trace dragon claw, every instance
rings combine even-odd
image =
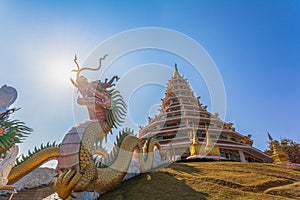
[[[59,196],[64,199],[66,199],[70,198],[70,196],[74,187],[79,181],[82,176],[82,174],[77,171],[76,170],[71,168],[71,169],[64,170],[66,169],[61,169],[62,171],[58,176],[58,177],[55,183],[54,184],[54,188]]]

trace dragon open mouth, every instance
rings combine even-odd
[[[93,88],[87,88],[85,92],[81,92],[81,96],[78,97],[77,102],[81,105],[99,105],[105,108],[110,109],[112,108],[112,101],[109,95],[110,94],[105,94],[104,92],[100,92]]]

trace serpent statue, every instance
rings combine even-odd
[[[133,135],[133,132],[128,129],[121,131],[117,137],[111,152],[107,153],[102,147],[102,143],[106,138],[109,133],[112,133],[112,129],[121,124],[126,112],[126,106],[119,92],[113,88],[115,82],[120,78],[115,75],[109,82],[107,78],[103,82],[99,80],[90,82],[84,77],[79,74],[84,70],[99,70],[101,66],[101,61],[104,60],[105,56],[99,60],[99,65],[97,69],[85,68],[81,68],[78,66],[76,55],[74,61],[78,69],[72,71],[77,73],[76,82],[72,78],[71,81],[78,90],[80,94],[77,100],[78,104],[86,106],[88,111],[90,120],[82,123],[72,128],[65,136],[60,147],[58,162],[59,174],[54,184],[54,188],[60,197],[64,199],[71,199],[71,192],[90,191],[95,191],[102,193],[112,189],[119,185],[127,173],[129,167],[134,153],[138,159],[142,173],[152,168],[153,156],[153,150],[161,147],[155,139],[151,138],[147,141],[143,148],[141,141]]]
[[[116,138],[114,145],[110,153],[103,146],[109,133],[113,134],[112,129],[120,126],[124,119],[126,112],[126,106],[119,91],[114,88],[114,82],[118,81],[120,77],[114,76],[109,82],[108,79],[89,82],[85,77],[79,74],[84,70],[99,70],[101,66],[101,62],[105,59],[105,56],[99,60],[99,64],[98,68],[80,68],[75,55],[74,61],[78,69],[71,71],[76,72],[76,81],[71,79],[72,84],[78,89],[79,95],[77,100],[78,104],[86,106],[90,119],[73,127],[68,131],[60,145],[52,144],[43,145],[32,152],[28,151],[28,156],[21,155],[21,160],[15,158],[18,152],[16,144],[21,142],[32,130],[24,125],[22,122],[7,120],[7,115],[15,110],[8,110],[6,105],[2,107],[0,123],[0,152],[6,159],[1,159],[6,163],[11,163],[16,160],[15,166],[9,165],[5,171],[6,173],[4,184],[12,184],[33,170],[49,160],[56,159],[58,160],[57,172],[58,171],[57,179],[53,186],[58,195],[63,199],[72,199],[72,192],[93,191],[103,193],[112,189],[119,185],[123,180],[133,159],[139,163],[141,172],[151,170],[154,156],[153,153],[155,149],[160,149],[159,143],[153,138],[148,139],[144,144],[138,138],[133,135],[133,131],[127,129],[123,129]]]
[[[10,115],[18,109],[14,108],[10,109],[9,108],[15,101],[17,97],[17,93],[16,89],[10,86],[4,85],[0,88],[0,186],[5,186],[8,181],[8,176],[11,170],[15,163],[18,152],[18,146],[15,144],[21,143],[22,141],[32,130],[26,126],[21,122],[16,120],[12,120],[8,119]]]

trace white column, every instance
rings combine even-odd
[[[239,151],[241,162],[246,162],[244,154],[245,153],[241,150],[239,150]]]

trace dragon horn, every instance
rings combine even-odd
[[[106,57],[107,56],[109,55],[107,54],[105,55],[101,58],[99,60],[99,66],[96,68],[82,68],[78,70],[77,77],[79,77],[80,72],[84,71],[82,70],[87,70],[96,71],[100,69],[101,67],[102,62]]]

